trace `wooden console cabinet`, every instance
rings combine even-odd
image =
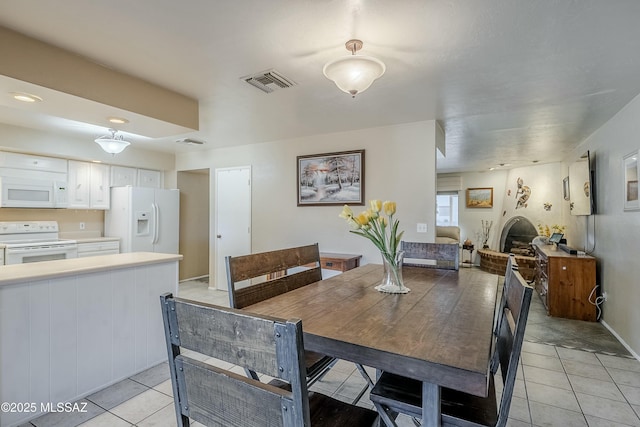
[[[332,253],[324,253],[320,252],[320,260],[321,268],[326,269],[334,270],[344,272],[357,267],[361,264],[360,263],[361,255],[344,254]]]
[[[596,258],[589,256],[583,256],[571,255],[559,249],[553,251],[551,245],[536,246],[536,264],[535,287],[550,316],[589,321],[597,321],[596,306],[589,302],[589,297],[596,284]],[[590,300],[595,301],[596,291]]]

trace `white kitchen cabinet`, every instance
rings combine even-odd
[[[129,186],[137,186],[137,168],[118,166],[111,166],[111,187]]]
[[[5,264],[4,257],[5,249],[4,247],[0,247],[0,266],[4,265]]]
[[[109,199],[110,195],[109,188],[109,165],[94,163],[75,161],[70,160],[68,163],[68,180],[69,202],[68,207],[75,209],[109,209]]]
[[[106,240],[104,241],[80,242],[79,241],[77,245],[78,249],[78,258],[85,257],[95,256],[116,254],[120,253],[120,245],[119,240]]]
[[[157,170],[139,169],[137,171],[137,185],[141,187],[162,188],[162,172]]]
[[[132,186],[158,188],[162,188],[162,171],[145,169],[138,169],[130,167],[116,166],[111,166],[111,187]]]
[[[67,160],[58,158],[38,156],[26,154],[7,152],[0,152],[0,167],[15,169],[22,169],[27,170],[48,172],[67,173]]]

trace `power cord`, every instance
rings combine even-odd
[[[601,316],[602,312],[600,306],[605,300],[604,296],[600,296],[596,297],[594,301],[592,301],[592,297],[596,291],[599,286],[600,285],[596,285],[592,290],[588,298],[589,302],[590,303],[595,306],[596,306],[597,312],[597,316],[596,320],[599,320]]]

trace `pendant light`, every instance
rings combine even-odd
[[[350,51],[351,55],[336,59],[326,64],[323,69],[323,73],[326,77],[334,82],[340,90],[350,94],[354,97],[358,94],[366,90],[375,80],[383,75],[386,69],[385,64],[376,58],[367,56],[356,55],[356,52],[364,46],[362,40],[352,39],[345,43],[346,49]]]
[[[122,135],[116,135],[117,130],[113,129],[109,129],[110,135],[104,135],[94,140],[99,144],[104,151],[110,154],[114,155],[122,152],[126,147],[130,145],[130,142],[126,141]]]

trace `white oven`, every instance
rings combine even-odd
[[[67,242],[63,241],[58,241],[54,242],[37,242],[17,244],[7,244],[5,250],[5,265],[26,263],[73,258],[77,258],[77,243],[74,241]]]
[[[73,258],[78,257],[77,242],[73,240],[58,239],[58,224],[54,221],[34,221],[32,222],[0,222],[0,242],[5,245],[4,256],[6,265]]]

